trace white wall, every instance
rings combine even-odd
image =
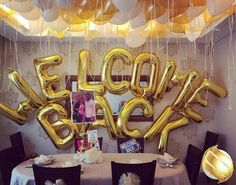
[[[217,100],[217,113],[218,111],[217,118],[215,123],[217,126],[217,130],[221,135],[220,142],[220,146],[228,152],[234,161],[236,161],[236,32],[232,36],[232,43],[230,40],[230,36],[224,39],[217,43],[216,42],[215,55],[216,70],[217,75],[216,77],[217,83],[224,84],[227,88],[229,92],[228,97],[223,101]],[[228,183],[234,185],[236,184],[236,177],[235,172],[233,176]]]
[[[88,48],[91,54],[92,65],[90,65],[91,69],[91,74],[100,74],[101,64],[102,58],[106,52],[115,47],[123,47],[129,49],[136,55],[144,51],[155,52],[160,59],[162,69],[165,64],[167,58],[173,59],[181,72],[192,69],[196,69],[204,76],[209,76],[210,72],[210,60],[211,56],[209,51],[210,49],[207,45],[181,44],[169,44],[168,47],[164,44],[157,45],[158,43],[153,44],[149,43],[140,48],[134,49],[129,48],[121,42],[108,43],[107,41],[99,43],[95,42],[89,43],[76,44],[56,42],[46,43],[17,43],[16,48],[13,43],[5,42],[1,46],[1,53],[5,53],[8,55],[2,55],[0,65],[0,81],[1,85],[0,98],[0,102],[4,102],[13,107],[16,107],[20,101],[25,99],[14,86],[10,84],[7,75],[11,69],[19,70],[35,91],[42,95],[34,69],[33,62],[35,58],[46,56],[52,54],[60,54],[63,58],[63,64],[50,70],[51,73],[60,74],[62,79],[61,88],[65,87],[64,79],[66,75],[76,75],[78,63],[79,51],[84,48]],[[216,102],[227,105],[226,99],[216,98],[213,95],[209,95],[209,108],[198,107],[198,109],[204,116],[204,120],[201,124],[192,122],[189,125],[175,130],[170,133],[168,147],[168,152],[183,159],[185,156],[187,147],[189,143],[202,147],[204,140],[205,134],[207,130],[216,131],[217,115],[222,114],[216,106]],[[0,149],[4,148],[10,145],[8,135],[21,130],[23,135],[26,149],[28,151],[47,154],[73,152],[73,147],[63,150],[56,149],[40,125],[35,118],[35,112],[30,117],[29,122],[22,126],[18,126],[17,124],[0,114]],[[179,89],[177,88],[170,92],[166,93],[162,101],[154,105],[155,112],[154,117],[157,118],[166,106],[170,104],[176,96]],[[116,152],[116,141],[112,141],[108,136],[107,131],[103,128],[99,128],[99,136],[104,136],[104,142],[103,147],[106,152]],[[158,136],[152,143],[145,143],[145,152],[157,153]],[[129,128],[140,128],[143,132],[151,123],[149,122],[129,122]],[[123,74],[129,74],[130,68],[123,68],[122,64],[117,64],[114,68],[114,74],[122,75]],[[225,81],[223,79],[218,85],[224,85]],[[144,73],[148,74],[149,70],[144,68]]]

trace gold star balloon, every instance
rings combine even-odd
[[[217,148],[217,144],[216,146],[211,147],[205,151],[204,156],[203,154],[202,162],[201,164],[204,172],[209,178],[216,179],[221,183],[226,181],[232,176],[234,169],[233,162],[231,158],[228,153],[224,151]]]

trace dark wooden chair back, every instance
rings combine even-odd
[[[76,138],[75,141],[75,152],[79,151],[80,150],[79,146],[80,147],[78,143],[78,141],[82,141],[82,139],[80,138]],[[99,137],[98,139],[100,150],[102,150],[103,138],[104,137]]]
[[[198,180],[199,172],[201,164],[202,157],[203,155],[203,151],[197,147],[191,144],[189,144],[185,160],[185,167],[186,165],[188,175],[191,185],[196,185]]]
[[[204,147],[203,149],[204,153],[208,148],[213,146],[216,145],[217,145],[219,136],[219,134],[209,131],[206,132]]]
[[[120,146],[121,144],[126,142],[132,139],[133,138],[117,138],[117,149],[118,153],[122,153],[121,148],[120,150]],[[140,149],[139,148],[139,153],[144,153],[144,138],[137,138],[135,139],[139,145]]]
[[[4,185],[8,185],[10,184],[11,174],[12,170],[21,162],[21,158],[19,154],[18,156],[18,147],[10,147],[6,149],[0,151],[0,171],[2,178],[3,183]]]
[[[9,136],[10,138],[11,144],[13,147],[17,147],[18,149],[18,154],[20,155],[21,159],[21,161],[24,161],[26,159],[26,155],[23,142],[21,132],[16,132],[18,133],[15,133]]]
[[[45,182],[48,180],[54,183],[55,183],[56,180],[61,179],[65,182],[66,185],[80,185],[80,181],[81,167],[80,165],[71,167],[59,168],[45,167],[34,165],[33,166],[33,171],[36,185],[45,185]]]
[[[121,163],[117,163],[113,161],[111,162],[112,178],[112,184],[114,185],[118,185],[119,183],[120,177],[121,177],[123,173],[127,173],[130,172],[135,174],[139,177],[141,181],[140,185],[153,185],[154,183],[155,172],[156,166],[156,160],[154,160],[154,161],[146,163],[132,164]]]

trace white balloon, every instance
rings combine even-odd
[[[57,3],[58,7],[63,8],[70,8],[75,4],[75,0],[56,0],[56,5]]]
[[[138,28],[144,26],[147,22],[145,15],[143,11],[141,11],[138,16],[137,16],[133,19],[131,21],[131,27],[134,28]]]
[[[129,17],[125,14],[121,12],[116,13],[109,21],[111,24],[121,25],[124,24],[129,21]]]
[[[47,24],[43,19],[41,16],[38,20],[32,21],[29,22],[29,30],[31,34],[37,34],[41,33],[46,30],[47,26]]]
[[[28,0],[21,2],[16,1],[12,0],[14,1],[9,1],[9,3],[5,5],[8,7],[13,10],[17,11],[18,12],[28,12],[32,10],[35,6],[31,0]]]
[[[184,12],[184,14],[185,12],[188,17],[190,21],[196,17],[197,16],[201,14],[206,8],[206,6],[191,6]]]
[[[144,33],[144,32],[139,30],[133,30],[135,31],[131,31],[126,35],[125,39],[125,43],[130,47],[134,47],[133,48],[139,47],[145,43],[147,38],[146,34],[145,36]]]
[[[202,31],[195,31],[193,32],[186,30],[185,34],[188,40],[192,42],[194,41],[201,35]]]
[[[156,19],[157,22],[161,24],[164,24],[168,22],[169,20],[169,14],[167,10],[166,10],[163,15],[162,15]]]
[[[49,28],[50,28],[58,32],[60,32],[66,30],[68,27],[69,26],[68,23],[67,23],[59,16],[55,21],[51,22],[48,24]]]
[[[33,0],[34,4],[38,7],[43,10],[51,9],[52,8],[54,4],[54,0]]]
[[[136,6],[137,2],[137,0],[112,0],[113,4],[121,11],[126,12],[130,10],[134,7]]]
[[[214,16],[218,15],[222,13],[232,6],[234,2],[234,0],[207,0],[207,7],[211,15]]]
[[[205,26],[205,23],[203,14],[200,15],[192,20],[189,24],[189,26],[188,30],[185,31],[185,34],[189,41],[194,41],[198,38],[199,38]]]
[[[44,10],[42,13],[42,17],[43,17],[45,21],[50,22],[54,21],[55,20],[59,17],[59,10],[55,5],[50,9]]]
[[[128,12],[124,12],[127,16],[128,17],[130,18],[128,19],[132,19],[139,15],[140,12],[143,11],[144,4],[141,2],[143,1],[140,2],[129,11]]]
[[[31,11],[23,13],[20,13],[20,15],[27,19],[32,21],[37,20],[40,18],[41,14],[40,13],[40,9],[39,8],[35,6]]]
[[[119,12],[114,15],[109,21],[111,24],[121,25],[124,24],[130,20],[134,18],[139,14],[143,7],[143,3],[141,2],[136,5],[138,6],[133,7],[130,11],[126,12]]]
[[[193,31],[201,29],[202,30],[205,26],[204,15],[202,14],[192,20],[189,24],[189,30],[192,30]]]

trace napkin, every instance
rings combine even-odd
[[[141,180],[140,180],[139,176],[134,173],[128,172],[127,174],[125,173],[122,174],[119,180],[119,185],[140,185]]]
[[[174,163],[177,159],[178,158],[175,158],[169,154],[168,153],[164,153],[163,158],[166,162],[170,164]]]
[[[74,159],[79,162],[83,162],[86,158],[85,154],[77,151],[76,155],[75,153],[74,155]]]
[[[41,154],[40,156],[35,158],[34,161],[35,164],[46,164],[51,163],[53,159],[50,157],[44,156],[46,155]]]
[[[93,163],[102,163],[103,161],[102,151],[97,149],[97,148],[94,147],[90,149],[85,151],[85,153],[82,153],[78,152],[74,155],[74,159],[78,161],[78,162]]]

